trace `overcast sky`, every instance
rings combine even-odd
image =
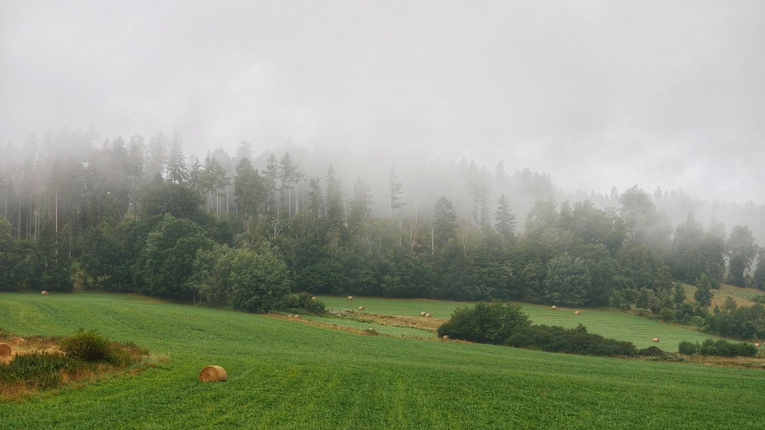
[[[614,185],[621,191],[636,184],[651,192],[657,187],[682,190],[705,199],[765,202],[765,1],[467,1],[22,1],[0,0],[0,141],[20,143],[31,130],[96,128],[102,138],[179,131],[189,152],[200,153],[221,146],[232,153],[242,139],[252,143],[255,152],[282,147],[290,138],[296,145],[347,148],[350,152],[379,148],[406,154],[423,150],[441,160],[471,159],[492,169],[502,159],[509,173],[522,168],[548,172],[563,189],[606,192]]]

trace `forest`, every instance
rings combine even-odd
[[[695,317],[708,317],[709,292],[722,282],[765,290],[765,249],[756,242],[765,238],[765,206],[700,201],[677,191],[648,193],[636,186],[620,192],[564,194],[547,174],[521,170],[509,175],[500,161],[492,171],[469,162],[450,163],[419,157],[401,158],[390,163],[348,160],[340,154],[286,145],[284,151],[253,154],[252,145],[243,141],[233,156],[218,148],[201,157],[186,157],[179,133],[100,140],[94,131],[62,131],[31,134],[22,145],[6,144],[0,164],[0,216],[0,291],[58,291],[89,290],[131,292],[204,305],[266,313],[284,307],[289,293],[334,294],[475,301],[512,300],[568,306],[602,306],[638,310],[672,321],[689,322]],[[698,286],[695,303],[689,303],[679,282]]]

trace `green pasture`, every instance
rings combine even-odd
[[[522,310],[529,315],[534,324],[543,324],[552,326],[575,327],[579,324],[584,325],[590,333],[595,333],[605,337],[633,342],[639,349],[654,345],[668,351],[676,351],[680,341],[700,342],[713,336],[699,332],[683,326],[671,325],[640,317],[624,312],[596,309],[578,309],[580,314],[576,315],[573,308],[559,308],[555,310],[548,306],[528,304],[522,304]],[[347,309],[356,310],[362,305],[367,313],[406,316],[419,316],[421,312],[428,312],[435,318],[447,319],[458,306],[469,306],[469,303],[418,299],[414,300],[356,297],[350,302],[346,297],[320,296],[319,299],[330,309]],[[385,327],[368,324],[363,327],[373,327],[379,331],[388,334]],[[355,323],[334,318],[334,324],[342,325]],[[652,342],[652,338],[659,338],[658,344]]]
[[[94,329],[114,340],[132,341],[165,358],[139,374],[117,376],[99,382],[38,395],[29,400],[0,402],[0,429],[191,429],[195,428],[310,429],[424,429],[595,428],[690,429],[707,428],[756,429],[765,427],[765,369],[742,369],[564,355],[460,342],[360,335],[264,316],[164,303],[135,296],[96,294],[52,294],[48,296],[0,293],[0,327],[21,335],[67,335],[79,328]],[[198,383],[198,371],[207,364],[222,365],[230,376],[226,383]]]

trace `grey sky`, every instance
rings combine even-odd
[[[29,131],[94,127],[103,138],[179,130],[190,153],[221,146],[232,152],[241,140],[250,140],[256,152],[282,147],[289,138],[297,145],[347,148],[352,152],[374,147],[406,154],[422,150],[444,160],[472,159],[490,168],[503,159],[508,171],[525,168],[548,172],[563,189],[606,192],[614,185],[621,191],[636,184],[651,192],[657,186],[711,199],[765,202],[765,141],[765,2],[761,1],[461,1],[0,1],[0,141],[21,142]]]

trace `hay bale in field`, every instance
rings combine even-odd
[[[427,313],[425,315],[426,318],[431,318],[432,316],[431,314]]]
[[[657,343],[659,342],[659,338],[655,337],[653,339],[652,337],[652,342],[656,342]]]
[[[43,291],[40,293],[44,296],[47,296],[49,293],[47,291]]]
[[[11,346],[5,343],[0,343],[0,358],[3,358],[11,356],[12,352],[12,350]]]
[[[579,312],[578,310],[573,313],[576,315],[580,315],[580,310]]]
[[[449,339],[449,336],[448,335],[444,335],[443,334],[442,339],[447,340]]]
[[[199,381],[204,382],[223,382],[227,380],[227,374],[224,368],[220,366],[214,365],[209,365],[202,369],[199,375]]]
[[[757,348],[761,347],[760,346],[760,343],[756,343],[753,345]]]
[[[314,295],[313,297],[312,295],[311,300],[316,301],[317,299]]]
[[[421,311],[420,316],[424,316],[423,317],[428,313],[424,312],[422,312]]]
[[[349,296],[348,295],[347,300],[351,301],[353,300],[353,296]]]
[[[16,346],[22,346],[26,344],[26,340],[22,338],[18,337],[12,337],[10,341],[11,345]]]
[[[556,305],[552,305],[551,308],[553,310],[557,310],[557,306]]]
[[[361,306],[357,309],[359,309],[359,311],[365,311],[365,307]]]
[[[378,335],[379,333],[373,328],[368,328],[363,331],[368,335]]]
[[[300,315],[296,315],[298,314],[294,315],[294,319],[299,319],[301,318]]]

